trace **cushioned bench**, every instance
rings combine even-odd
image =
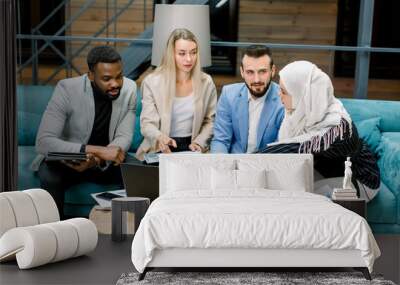
[[[20,269],[27,269],[62,260],[86,254],[95,249],[98,239],[98,234],[95,224],[90,220],[83,218],[76,218],[60,221],[57,207],[53,199],[47,191],[40,189],[30,189],[23,191],[16,191],[0,193],[0,206],[2,218],[2,223],[0,223],[0,262],[16,259]]]

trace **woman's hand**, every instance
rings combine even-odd
[[[192,143],[189,145],[189,149],[194,152],[204,152],[204,150],[201,146],[196,143]]]
[[[161,152],[166,153],[171,153],[170,146],[174,147],[175,149],[177,146],[176,141],[173,139],[163,134],[157,139],[157,147],[159,148]]]

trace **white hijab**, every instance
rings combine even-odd
[[[311,148],[319,151],[321,139],[324,139],[324,149],[327,149],[334,140],[339,136],[343,138],[344,127],[341,123],[342,118],[348,122],[351,130],[351,118],[339,100],[334,97],[334,91],[331,80],[326,73],[325,73],[312,63],[307,61],[296,61],[287,65],[279,72],[280,78],[287,91],[292,98],[292,106],[293,110],[290,112],[286,111],[278,136],[279,143],[290,143],[292,142],[303,143],[308,141],[314,137],[314,141],[308,145],[307,150],[303,149],[304,152],[310,152]],[[330,133],[328,131],[336,126]]]

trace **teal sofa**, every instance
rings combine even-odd
[[[36,155],[35,148],[35,141],[42,115],[53,92],[55,86],[17,86],[17,110],[18,138],[18,189],[21,190],[40,187],[40,182],[37,174],[30,169],[30,165]],[[109,190],[115,190],[119,187],[113,184],[105,185],[101,185],[93,183],[83,183],[75,186],[68,189],[65,196],[64,214],[67,216],[78,216],[87,217],[95,202],[92,198],[90,194]],[[143,139],[140,132],[140,125],[139,118],[141,110],[141,105],[140,94],[138,94],[135,131],[131,147],[129,151],[134,153]]]
[[[370,148],[377,155],[381,176],[381,185],[379,193],[372,201],[367,204],[367,219],[374,233],[383,234],[400,234],[400,101],[361,100],[353,99],[342,99],[343,104],[351,116],[358,129],[360,136],[366,141]]]
[[[377,196],[367,205],[367,219],[375,233],[392,234],[400,234],[400,102],[394,101],[361,100],[351,99],[342,99],[343,104],[350,114],[358,129],[360,134],[367,142],[378,158],[378,164],[381,171],[381,188]],[[53,92],[54,86],[18,86],[17,92],[18,106],[18,153],[19,157],[18,170],[18,186],[21,190],[40,186],[38,177],[29,167],[36,154],[34,149],[36,135],[42,115]],[[87,216],[95,203],[90,194],[107,190],[116,189],[116,185],[110,185],[102,186],[91,183],[86,183],[72,187],[66,192],[64,213],[69,216]],[[141,108],[140,94],[137,107],[135,132],[130,152],[135,152],[142,139],[140,132],[139,119]]]

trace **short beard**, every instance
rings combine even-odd
[[[253,91],[247,83],[245,81],[245,84],[247,87],[251,95],[258,98],[262,97],[267,91],[271,83],[271,81],[269,81],[269,82],[262,91],[258,92]]]
[[[92,81],[92,88],[96,90],[102,97],[108,100],[113,101],[117,99],[120,95],[121,88],[119,88],[118,94],[114,96],[107,92],[104,92],[98,85],[95,81]]]

